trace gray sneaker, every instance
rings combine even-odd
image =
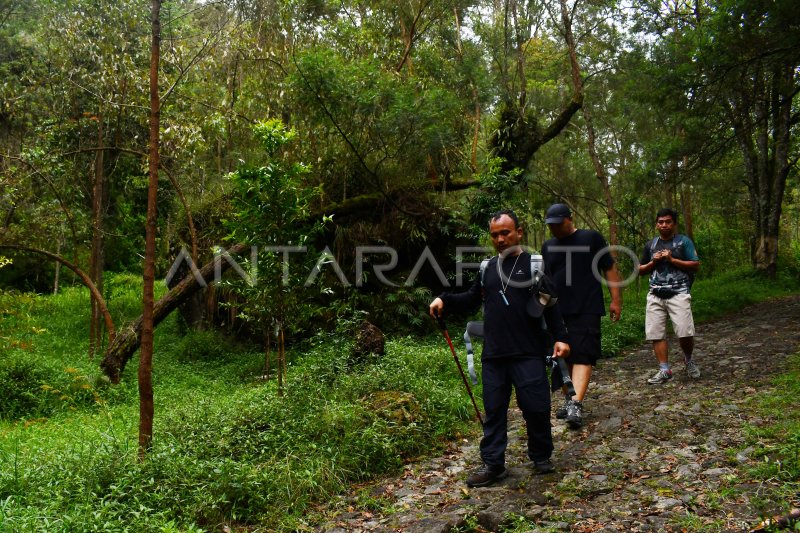
[[[566,422],[570,429],[579,429],[583,425],[582,418],[582,402],[575,401],[571,401],[568,407],[567,411]]]
[[[652,377],[648,379],[648,384],[662,384],[672,379],[673,375],[671,370],[665,370],[659,369]]]
[[[572,401],[569,397],[565,397],[563,405],[557,408],[555,412],[555,417],[560,420],[566,419],[568,412],[569,406]]]
[[[686,370],[689,377],[693,379],[697,379],[701,376],[701,372],[693,360],[689,360],[686,364]]]

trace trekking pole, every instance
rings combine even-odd
[[[558,358],[548,355],[547,358],[548,364],[555,363],[559,370],[562,378],[562,383],[567,389],[567,393],[570,399],[577,394],[571,379],[569,368],[567,364],[563,358],[559,357]],[[552,339],[549,344],[552,352],[553,346]]]
[[[460,362],[458,358],[453,344],[451,340],[444,321],[443,317],[437,313],[436,318],[438,324],[449,346],[463,382],[466,388],[479,421],[483,426],[483,420],[470,386],[467,380]]]
[[[577,394],[576,393],[573,382],[572,382],[568,367],[566,363],[563,358],[560,357],[555,359],[561,373],[563,383],[567,387],[567,391],[569,395],[570,399]]]

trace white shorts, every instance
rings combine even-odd
[[[667,339],[667,318],[671,320],[674,332],[678,338],[693,337],[695,333],[691,305],[691,294],[677,294],[668,299],[660,298],[652,294],[647,294],[645,326],[646,339],[651,341]]]

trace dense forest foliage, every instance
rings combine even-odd
[[[782,259],[798,255],[797,107],[800,19],[792,1],[735,0],[646,2],[464,1],[355,2],[234,0],[227,2],[163,1],[160,73],[161,121],[157,271],[164,276],[183,248],[200,265],[239,238],[258,246],[307,246],[304,262],[322,265],[317,285],[295,300],[315,304],[293,313],[291,332],[365,311],[378,323],[406,328],[420,321],[418,304],[428,297],[418,287],[439,288],[443,281],[426,266],[412,287],[404,283],[426,246],[448,274],[453,274],[455,245],[478,244],[489,212],[508,205],[517,209],[526,221],[528,244],[536,248],[546,236],[541,212],[555,200],[570,204],[580,225],[601,229],[613,242],[638,251],[653,232],[652,216],[658,207],[673,206],[682,214],[682,230],[696,240],[704,262],[703,275],[748,263],[773,276]],[[105,2],[4,1],[0,5],[0,49],[4,82],[0,90],[0,221],[3,245],[27,246],[59,255],[87,273],[102,293],[103,271],[141,271],[147,191],[150,35],[150,3],[140,0]],[[60,264],[31,253],[15,253],[13,264],[0,271],[2,286],[45,292],[58,283]],[[248,187],[234,177],[273,165],[278,158],[287,169],[303,165],[285,184],[304,200],[300,207],[289,200],[254,204]],[[375,255],[356,265],[356,246],[386,245],[398,252],[389,277],[399,288],[380,283],[369,263],[387,263]],[[294,139],[279,150],[267,149],[256,125],[280,119]],[[250,297],[233,289],[208,297],[231,304],[229,314],[253,317]],[[261,251],[261,262],[281,255]],[[381,312],[387,296],[394,310]],[[323,251],[336,261],[317,261]]]
[[[635,258],[653,235],[655,211],[666,205],[680,212],[680,231],[694,239],[703,265],[698,277],[716,316],[759,297],[796,291],[800,259],[800,144],[800,14],[793,0],[528,0],[0,0],[0,381],[17,387],[0,387],[0,423],[63,416],[66,422],[50,457],[49,428],[13,426],[14,449],[0,442],[1,464],[15,464],[0,475],[0,527],[7,507],[32,531],[51,519],[67,529],[119,530],[139,504],[138,530],[266,520],[262,510],[279,500],[292,525],[307,505],[353,482],[396,467],[403,454],[416,454],[457,434],[469,417],[441,363],[427,363],[433,344],[397,338],[433,330],[426,308],[433,294],[475,272],[486,245],[486,221],[493,211],[513,207],[525,224],[525,245],[537,250],[549,235],[542,214],[554,201],[569,204],[578,226],[597,229],[630,254],[619,253],[623,277],[634,271]],[[167,416],[156,424],[155,462],[130,460],[128,440],[136,379],[124,369],[141,345],[139,395],[153,424],[152,382],[153,328],[163,321],[153,366],[166,365],[160,376]],[[390,334],[388,359],[374,367],[350,359],[348,341],[365,319]],[[419,418],[399,431],[377,409],[387,389],[397,390]],[[604,337],[606,353],[641,338],[641,313],[628,313],[615,333]],[[140,452],[151,446],[152,426],[140,431]],[[627,301],[641,308],[641,291],[628,291]],[[65,457],[76,434],[85,448]],[[280,477],[288,449],[300,451]],[[91,442],[80,434],[86,426],[100,434]],[[291,387],[285,378],[292,363],[298,375]],[[18,472],[18,457],[30,468]]]

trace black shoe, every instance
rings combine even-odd
[[[508,472],[504,466],[492,466],[484,464],[469,476],[466,481],[467,487],[484,487],[489,485],[506,477]]]
[[[578,429],[583,426],[582,415],[582,403],[577,401],[572,401],[568,407],[567,414],[565,419],[568,425],[572,429]]]
[[[534,460],[533,467],[536,474],[547,474],[555,472],[555,467],[550,459],[543,459],[545,460],[535,461]]]

